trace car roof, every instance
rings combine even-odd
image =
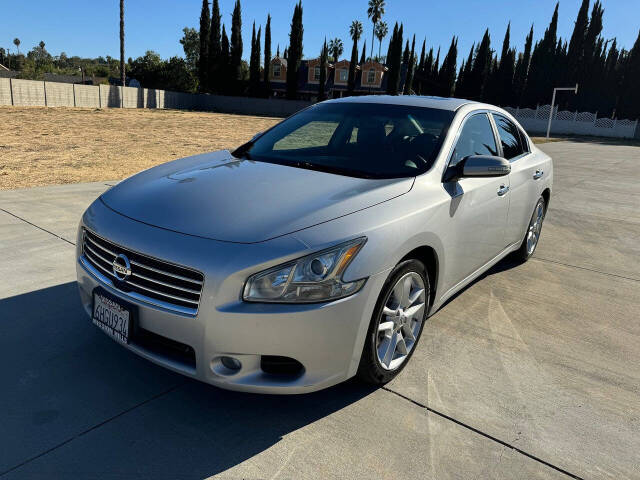
[[[366,96],[354,96],[329,100],[322,103],[366,103],[381,104],[398,105],[422,107],[446,110],[455,111],[465,105],[479,103],[470,100],[455,98],[431,96],[401,95],[402,96],[380,95],[370,95]]]

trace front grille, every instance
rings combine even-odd
[[[157,334],[142,328],[137,328],[132,338],[133,343],[144,348],[152,353],[182,364],[194,370],[196,366],[195,350],[190,346]]]
[[[85,229],[83,237],[83,255],[87,262],[109,280],[116,289],[137,299],[163,307],[194,315],[197,311],[204,279],[202,274],[193,270],[155,259],[124,248],[104,239]],[[131,266],[131,276],[124,281],[119,280],[113,272],[113,261],[121,254],[127,257]]]

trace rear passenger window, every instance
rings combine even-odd
[[[502,146],[504,159],[510,160],[523,154],[526,150],[523,145],[521,135],[517,127],[508,119],[500,115],[494,114],[493,116],[495,121]]]
[[[488,155],[493,156],[497,155],[497,148],[493,131],[487,115],[483,113],[474,115],[467,119],[461,131],[449,165],[454,166],[465,158],[471,155]]]

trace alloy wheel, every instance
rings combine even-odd
[[[527,235],[526,246],[527,244],[527,254],[530,255],[534,252],[538,242],[541,230],[544,217],[544,204],[541,200],[536,206],[535,212],[532,217],[528,228]]]
[[[415,344],[424,320],[426,300],[425,283],[422,277],[416,272],[408,272],[396,282],[387,299],[378,322],[376,343],[377,357],[380,364],[385,370],[394,370],[404,363]]]

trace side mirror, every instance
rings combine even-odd
[[[473,155],[465,158],[453,167],[449,167],[445,173],[443,181],[446,182],[456,181],[460,178],[469,177],[494,177],[503,176],[509,174],[511,169],[509,161],[501,157],[485,155]]]
[[[484,155],[473,155],[464,159],[461,163],[460,177],[494,177],[503,176],[509,174],[511,169],[509,161],[501,157]]]

